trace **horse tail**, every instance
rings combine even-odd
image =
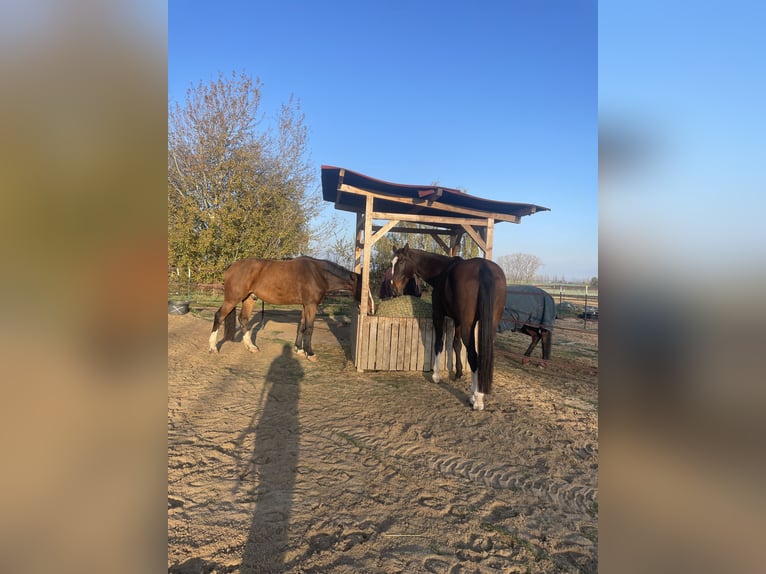
[[[223,341],[233,341],[236,331],[236,304],[232,309],[227,315],[224,320],[224,332]]]
[[[487,264],[482,262],[479,272],[479,293],[478,298],[479,326],[478,352],[479,356],[478,391],[487,394],[491,392],[492,381],[493,377],[494,347],[493,309],[495,281]]]

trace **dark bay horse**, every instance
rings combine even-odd
[[[210,352],[218,353],[217,337],[220,324],[224,322],[224,340],[232,340],[236,329],[235,307],[241,302],[242,306],[239,318],[240,325],[243,331],[243,343],[250,352],[259,350],[252,340],[250,318],[255,301],[260,298],[264,302],[277,305],[299,304],[303,306],[294,346],[297,353],[306,355],[309,360],[316,361],[311,344],[315,314],[327,291],[350,290],[357,302],[361,301],[361,276],[330,261],[303,256],[287,260],[271,260],[251,257],[235,261],[224,271],[224,302],[215,314],[209,345]]]
[[[439,362],[444,340],[444,317],[450,317],[456,327],[452,345],[456,355],[456,377],[462,377],[462,365],[460,361],[460,340],[466,347],[468,360],[472,373],[470,402],[475,410],[484,410],[483,395],[491,392],[494,361],[494,348],[495,336],[504,310],[506,279],[504,273],[500,267],[492,261],[480,258],[465,259],[441,255],[410,248],[406,245],[399,249],[395,249],[392,261],[392,284],[395,293],[400,294],[406,281],[414,275],[418,275],[433,287],[432,308],[435,335],[434,348],[435,353],[433,381],[440,382]],[[478,338],[478,350],[475,339],[475,327],[478,322],[479,327]]]
[[[379,294],[379,298],[382,300],[386,300],[394,297],[391,280],[392,276],[392,269],[389,267],[384,274],[380,285]],[[420,298],[421,296],[421,292],[415,277],[411,277],[404,287],[402,294],[405,295],[409,295]]]
[[[532,341],[524,354],[522,364],[527,362],[538,342],[542,342],[542,365],[544,366],[550,357],[553,324],[556,316],[556,307],[552,296],[542,289],[529,285],[513,285],[506,288],[505,312],[501,324],[501,330],[507,330],[518,331],[531,337]]]

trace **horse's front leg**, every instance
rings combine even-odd
[[[304,334],[306,327],[306,310],[305,305],[301,311],[301,316],[300,321],[298,325],[295,343],[294,348],[294,352],[300,355],[305,355],[304,346]]]
[[[225,300],[221,307],[217,311],[214,316],[213,326],[209,340],[209,352],[218,354],[218,331],[221,324],[224,323],[224,329],[227,330],[228,325],[226,320],[230,313],[234,313],[237,302],[230,300]],[[233,321],[234,319],[234,315],[232,315],[231,321],[231,333],[227,333],[233,337],[233,332],[235,329]]]
[[[552,338],[552,334],[551,330],[547,329],[542,329],[541,339],[542,343],[542,353],[543,357],[542,366],[546,366],[547,362],[550,358]]]
[[[435,314],[433,318],[434,336],[434,348],[433,371],[432,380],[436,383],[440,382],[441,356],[443,350],[444,328],[444,316],[438,317]]]
[[[313,352],[312,345],[312,339],[315,316],[317,310],[316,305],[307,305],[305,308],[305,331],[304,335],[305,343],[305,348],[307,359],[311,361],[316,361],[317,359]]]
[[[252,327],[250,324],[251,315],[256,299],[254,296],[249,296],[242,302],[242,306],[239,318],[240,326],[243,332],[243,343],[248,350],[252,352],[258,352],[259,349],[253,340],[252,333]]]

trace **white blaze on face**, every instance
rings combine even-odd
[[[392,260],[391,267],[391,271],[392,271],[391,275],[390,284],[393,289],[393,287],[394,283],[393,278],[395,274],[395,266],[398,260],[398,256],[395,256]]]

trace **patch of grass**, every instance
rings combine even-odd
[[[365,446],[362,442],[355,438],[343,432],[338,431],[336,433],[338,436],[349,444],[361,450],[365,450]]]

